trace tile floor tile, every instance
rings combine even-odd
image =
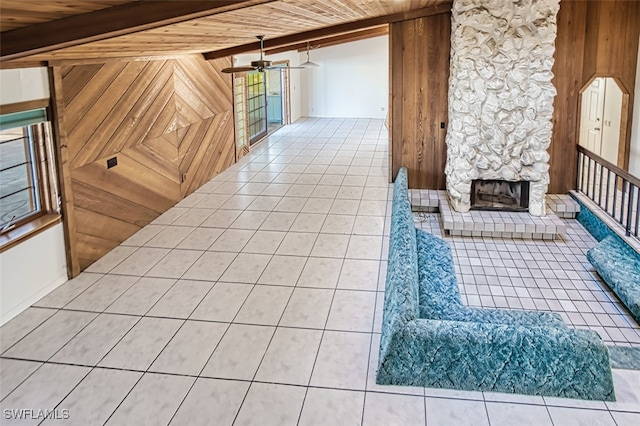
[[[365,390],[371,335],[363,333],[354,333],[330,331],[325,331],[311,379],[310,385],[315,386],[357,390]]]
[[[227,324],[215,323],[196,321],[187,321],[180,329],[154,362],[149,369],[150,371],[183,375],[192,375],[197,376],[201,371],[219,342],[227,328]]]
[[[317,238],[318,234],[307,232],[288,232],[281,243],[276,253],[280,255],[303,256],[309,256]]]
[[[383,235],[384,231],[384,216],[356,216],[355,222],[354,224],[353,233],[357,235]]]
[[[173,249],[158,264],[145,274],[146,276],[164,278],[180,278],[204,253],[204,251],[189,250]]]
[[[381,259],[382,237],[376,236],[366,236],[352,235],[349,244],[346,255],[346,258],[355,259],[366,259],[377,260]]]
[[[184,279],[196,280],[217,281],[237,256],[237,253],[223,252],[219,252],[209,251],[201,256],[182,277]]]
[[[347,426],[356,426],[361,425],[365,393],[361,392],[330,389],[314,388],[309,388],[305,400],[299,424],[301,426],[314,426],[335,425],[339,424]]]
[[[214,418],[216,426],[231,426],[248,391],[250,383],[247,382],[198,378],[172,420],[172,425],[209,426]]]
[[[489,426],[488,417],[484,402],[471,400],[462,400],[426,397],[426,416],[428,425],[439,426],[459,425],[460,426],[479,426],[484,425]]]
[[[282,212],[272,212],[258,229],[268,231],[289,231],[297,217],[298,213]]]
[[[284,212],[299,213],[302,209],[308,198],[298,197],[283,197],[281,200],[273,210],[279,212]]]
[[[253,202],[257,197],[248,195],[233,195],[221,206],[218,208],[229,210],[243,210],[248,208]]]
[[[82,426],[87,425],[104,424],[138,381],[143,374],[139,372],[105,369],[93,369],[80,383],[61,403],[60,407],[68,410],[69,418],[64,421],[56,420],[44,421],[45,425],[62,423]]]
[[[509,403],[487,402],[486,406],[491,426],[512,425],[516,424],[523,425],[540,426],[553,424],[546,407],[538,405],[530,405]]]
[[[379,267],[380,262],[371,260],[345,259],[340,275],[337,288],[341,289],[362,290],[371,290],[375,291],[378,285]]]
[[[351,234],[356,216],[350,215],[335,215],[329,214],[326,218],[321,230],[322,233],[341,234]]]
[[[579,426],[593,425],[604,426],[616,426],[616,422],[610,413],[605,410],[596,410],[580,409],[560,407],[548,407],[549,413],[554,424],[572,426],[572,425]]]
[[[229,227],[230,228],[234,229],[257,230],[267,218],[270,212],[262,211],[243,211],[238,217]]]
[[[73,388],[90,372],[90,368],[86,367],[46,364],[41,367],[0,403],[0,408],[3,413],[3,425],[38,425],[43,419],[38,418],[34,410],[34,417],[26,419],[13,418],[8,420],[4,414],[6,410],[17,409],[54,410],[58,405]]]
[[[175,247],[175,248],[189,250],[208,250],[211,246],[223,232],[223,229],[198,227]]]
[[[217,282],[214,286],[201,302],[193,313],[191,314],[190,319],[209,321],[231,322],[236,315],[247,298],[253,287],[253,285],[234,283]]]
[[[104,367],[146,371],[165,346],[172,338],[183,322],[181,320],[158,318],[142,318],[129,332],[103,359],[98,365]]]
[[[170,318],[180,318],[184,319],[188,318],[205,296],[211,289],[215,283],[208,281],[186,280],[178,280],[150,310],[146,315],[151,316]]]
[[[122,246],[132,246],[139,247],[144,245],[148,241],[155,236],[167,226],[165,225],[159,225],[149,224],[141,229],[122,243]]]
[[[319,347],[322,334],[322,330],[308,330],[279,327],[276,331],[257,372],[255,380],[266,382],[301,385],[305,386],[308,384]]]
[[[56,313],[2,354],[3,356],[30,360],[46,361],[52,356],[97,316],[95,313],[68,311],[59,311]]]
[[[109,419],[106,425],[147,425],[168,424],[178,408],[180,403],[196,379],[189,377],[146,373],[140,380]]]
[[[176,226],[172,225],[165,228],[144,244],[145,247],[168,248],[173,248],[175,247],[190,234],[193,232],[195,228],[191,226]]]
[[[363,425],[393,425],[413,426],[425,426],[425,411],[424,398],[422,397],[407,395],[402,395],[366,392]]]
[[[298,282],[298,287],[336,288],[336,287],[342,264],[342,259],[316,258],[309,258],[305,266]]]
[[[336,290],[326,326],[326,328],[331,330],[348,331],[372,332],[373,326],[373,321],[376,298],[376,292],[343,290]]]
[[[160,261],[171,250],[160,248],[154,248],[142,247],[128,257],[112,270],[111,272],[115,274],[130,275],[142,276]]]
[[[0,377],[2,377],[2,385],[0,388],[0,401],[2,400],[32,374],[44,364],[40,362],[17,360],[0,358]]]
[[[282,317],[279,325],[284,326],[322,329],[325,327],[334,292],[334,290],[307,288],[295,288]]]
[[[330,257],[343,259],[349,243],[349,235],[329,234],[319,234],[312,250],[310,256],[317,257],[322,257],[326,258]]]
[[[326,217],[326,213],[303,213],[305,212],[299,214],[293,223],[290,230],[293,232],[303,232],[316,233],[320,232]]]
[[[224,273],[221,278],[222,281],[242,283],[256,283],[265,269],[272,257],[269,255],[258,254],[240,253],[234,260]]]
[[[307,260],[307,257],[297,256],[284,256],[276,255],[271,258],[269,263],[258,281],[258,284],[266,284],[286,286],[295,286]]]
[[[157,301],[176,283],[175,279],[143,277],[136,282],[125,292],[109,306],[105,310],[105,312],[135,315],[145,315]]]
[[[635,426],[640,423],[640,413],[616,412],[612,410],[611,414],[615,420],[618,426]]]
[[[119,264],[137,251],[139,247],[118,246],[109,252],[97,261],[88,267],[84,272],[95,273],[107,273],[114,269]]]
[[[244,380],[252,380],[275,331],[274,327],[259,326],[253,325],[232,324],[229,328],[203,370],[200,376],[215,378],[220,378]]]
[[[305,390],[301,387],[261,383],[252,383],[248,393],[235,422],[234,425],[241,426],[255,425],[258,426],[273,426],[292,425],[297,423],[302,406],[305,394]]]
[[[30,307],[19,314],[0,328],[0,354],[8,349],[51,317],[58,311],[53,309]]]
[[[227,228],[239,217],[243,210],[217,210],[207,219],[201,224],[201,227],[223,228]]]
[[[291,287],[273,286],[256,285],[233,321],[239,323],[266,325],[277,325],[287,304],[293,290]]]
[[[99,274],[84,272],[79,275],[79,276],[64,283],[35,303],[34,306],[56,308],[61,308],[64,306],[104,276],[103,274]]]
[[[120,340],[138,321],[139,317],[124,315],[100,314],[51,358],[52,362],[91,366],[95,366]]]
[[[64,307],[67,309],[82,310],[100,312],[104,310],[130,288],[133,284],[139,280],[139,277],[133,276],[106,275],[95,283],[92,286],[70,302]]]
[[[253,230],[227,229],[208,250],[214,251],[227,252],[240,252],[242,249],[255,233]]]
[[[286,234],[285,232],[273,231],[257,231],[241,251],[244,253],[273,254],[275,253]]]

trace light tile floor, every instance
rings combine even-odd
[[[67,410],[69,419],[43,422],[76,424],[269,425],[520,425],[640,425],[640,371],[614,370],[617,403],[424,388],[377,386],[375,382],[388,247],[389,203],[387,132],[381,119],[304,119],[281,129],[247,156],[119,246],[78,277],[60,287],[0,329],[1,424],[40,424],[41,419],[14,421],[18,409]],[[577,223],[569,220],[567,240],[538,241],[445,237],[452,245],[464,299],[471,305],[553,310],[561,313],[569,324],[596,329],[610,344],[639,345],[638,327],[593,272],[583,254],[594,241]],[[443,231],[437,215],[416,215],[416,223],[439,235]]]

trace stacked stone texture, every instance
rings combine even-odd
[[[452,9],[451,67],[449,85],[449,125],[447,135],[447,190],[454,209],[465,212],[469,210],[471,181],[475,179],[497,179],[511,181],[530,181],[529,213],[538,216],[545,215],[545,197],[549,181],[549,156],[547,152],[551,141],[552,128],[553,100],[556,90],[552,83],[556,28],[556,18],[560,0],[455,0]]]

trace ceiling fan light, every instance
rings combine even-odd
[[[305,62],[300,64],[299,67],[306,68],[315,68],[319,67],[319,65],[315,63],[308,60]]]
[[[307,57],[307,61],[299,65],[299,67],[304,68],[315,68],[319,67],[319,65],[315,63],[310,61],[310,44],[311,43],[307,42],[307,52],[306,50]]]

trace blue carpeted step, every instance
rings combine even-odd
[[[589,250],[587,254],[588,259],[609,287],[613,290],[637,321],[640,322],[640,255],[625,243],[618,236],[610,236],[605,238],[594,247]]]

